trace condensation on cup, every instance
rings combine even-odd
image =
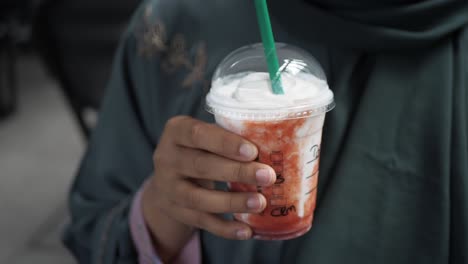
[[[226,129],[240,135],[254,143],[259,149],[258,162],[270,165],[276,171],[277,180],[272,187],[262,187],[232,182],[227,184],[232,192],[260,192],[267,198],[267,207],[263,212],[256,214],[233,214],[236,220],[247,223],[253,230],[255,239],[270,240],[281,240],[290,239],[303,235],[311,228],[316,204],[322,131],[326,113],[334,108],[333,93],[329,88],[322,68],[316,60],[306,52],[290,45],[278,43],[277,48],[284,95],[275,95],[272,91],[262,45],[256,44],[240,48],[226,57],[218,67],[214,75],[211,89],[206,99],[206,109],[214,115],[217,124]]]

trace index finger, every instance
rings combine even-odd
[[[256,146],[242,137],[213,124],[206,123],[189,117],[177,117],[172,119],[168,122],[169,130],[175,143],[185,147],[200,149],[226,157],[234,160],[243,161],[252,161],[258,156],[258,150]]]

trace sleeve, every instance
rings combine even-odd
[[[130,216],[130,227],[132,238],[137,249],[139,262],[141,264],[158,264],[162,263],[156,251],[142,213],[141,200],[142,190],[146,187],[146,183],[137,194],[134,199],[131,209]],[[198,232],[197,232],[182,250],[180,254],[176,259],[174,263],[177,264],[201,264],[201,255],[200,240]]]
[[[155,84],[159,84],[156,58],[144,61],[138,53],[138,45],[135,35],[135,26],[130,25],[130,29],[124,35],[115,57],[113,69],[99,116],[99,120],[91,139],[69,194],[69,204],[71,220],[65,230],[63,241],[80,263],[92,264],[137,263],[137,254],[131,236],[128,217],[133,198],[144,181],[153,171],[152,156],[159,134],[167,117],[164,113],[155,112],[156,107],[162,109],[166,106],[157,106],[158,89]],[[139,18],[148,5],[146,2],[137,12],[132,23]],[[160,11],[169,16],[170,12]],[[149,2],[153,6],[156,1]],[[167,5],[171,1],[163,1]]]

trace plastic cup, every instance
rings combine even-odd
[[[247,223],[253,230],[255,239],[270,240],[282,240],[295,238],[306,233],[311,228],[316,202],[322,130],[326,113],[334,107],[333,94],[328,87],[324,73],[317,61],[303,50],[284,44],[276,44],[282,73],[284,88],[293,87],[295,82],[303,84],[305,80],[315,92],[314,96],[303,100],[297,98],[286,105],[281,100],[275,104],[276,97],[266,98],[247,98],[239,97],[242,102],[236,105],[235,100],[225,100],[212,92],[214,87],[227,86],[226,90],[233,88],[233,84],[240,89],[248,89],[268,82],[267,68],[260,43],[238,49],[229,55],[219,66],[213,78],[212,89],[206,99],[207,110],[214,114],[217,125],[244,137],[255,144],[259,151],[258,162],[270,165],[276,171],[277,179],[272,187],[262,187],[232,182],[227,184],[231,192],[258,192],[263,194],[267,201],[266,209],[258,214],[233,214],[236,220]],[[282,96],[288,98],[288,88]],[[223,96],[228,96],[231,91],[227,91]],[[264,105],[261,100],[269,100],[274,102],[265,101]]]

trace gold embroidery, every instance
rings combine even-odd
[[[207,64],[207,58],[206,47],[205,43],[201,43],[198,48],[197,51],[194,63],[190,68],[191,69],[191,73],[185,78],[182,84],[183,87],[189,87],[193,84],[199,81],[203,82]]]
[[[202,84],[204,89],[206,89],[207,83],[205,79],[206,69],[208,60],[207,57],[206,45],[202,42],[198,47],[193,62],[192,62],[186,46],[186,41],[183,35],[177,34],[171,42],[170,48],[167,52],[167,56],[163,60],[161,64],[162,69],[168,74],[172,74],[179,70],[186,70],[190,72],[183,80],[181,85],[185,88],[189,88],[193,85],[198,82]]]
[[[205,79],[206,69],[208,61],[207,56],[206,44],[203,42],[199,44],[193,61],[188,51],[185,37],[181,34],[175,34],[172,40],[168,41],[166,28],[162,21],[151,22],[151,18],[153,14],[153,10],[150,4],[144,11],[143,19],[141,27],[137,34],[139,55],[149,58],[156,54],[160,54],[161,62],[161,69],[168,74],[173,74],[181,69],[189,72],[181,83],[181,87],[188,88],[199,82],[205,91],[210,83]]]
[[[143,35],[143,39],[142,41],[144,44],[140,46],[140,53],[145,55],[149,57],[153,55],[155,53],[159,51],[165,51],[167,48],[165,44],[165,30],[163,25],[158,23],[147,32]]]
[[[168,73],[173,73],[177,70],[183,67],[187,68],[187,69],[192,67],[189,57],[186,50],[186,45],[185,38],[181,34],[177,34],[172,41],[168,52],[167,57],[162,63],[163,70],[164,70]]]
[[[138,47],[139,54],[145,57],[149,57],[153,56],[156,52],[163,52],[167,50],[166,44],[167,40],[166,29],[163,23],[159,20],[154,23],[151,22],[151,19],[153,10],[151,5],[148,5],[145,9],[141,25],[136,31],[137,39],[139,40]]]

